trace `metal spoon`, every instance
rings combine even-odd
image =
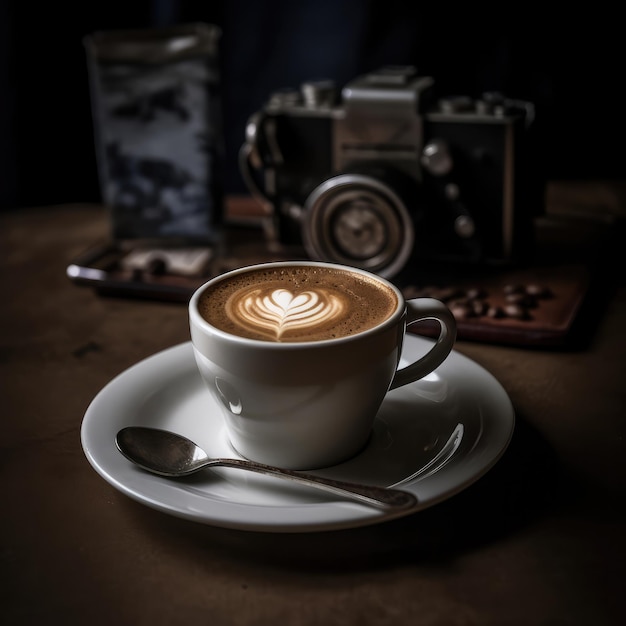
[[[360,502],[384,508],[405,509],[417,505],[417,498],[412,494],[402,490],[344,482],[297,471],[275,467],[247,460],[232,458],[209,458],[201,448],[187,438],[169,431],[146,427],[132,426],[121,429],[117,434],[115,441],[118,449],[125,457],[145,470],[165,477],[184,477],[207,467],[221,466],[248,470],[263,474],[277,476],[322,489],[337,494],[349,497]]]

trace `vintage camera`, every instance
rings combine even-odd
[[[348,82],[339,95],[332,81],[305,82],[299,90],[282,90],[273,94],[264,108],[250,117],[240,155],[240,170],[251,192],[271,207],[273,241],[282,246],[302,245],[309,257],[363,268],[391,278],[418,260],[471,264],[511,264],[528,256],[532,248],[533,218],[542,211],[543,195],[540,176],[531,168],[529,132],[535,115],[532,103],[509,100],[497,94],[486,94],[478,101],[466,96],[434,99],[434,79],[418,75],[413,67],[386,67]]]

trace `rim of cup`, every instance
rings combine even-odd
[[[231,341],[238,343],[263,345],[268,349],[286,350],[306,347],[310,349],[349,342],[382,332],[395,323],[405,314],[405,299],[398,287],[386,279],[365,269],[330,262],[298,260],[296,261],[273,261],[242,266],[225,272],[211,278],[196,289],[189,300],[188,308],[191,324],[204,331]],[[395,293],[397,301],[395,309],[391,315],[376,326],[346,336],[318,340],[281,342],[243,337],[220,329],[211,324],[198,311],[198,301],[208,287],[229,277],[269,267],[319,267],[339,270],[362,275],[381,283]]]

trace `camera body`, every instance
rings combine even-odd
[[[272,208],[271,240],[279,246],[302,246],[310,258],[356,266],[391,278],[418,262],[430,261],[472,264],[511,264],[526,258],[532,249],[533,221],[543,208],[543,189],[540,176],[531,168],[529,132],[534,116],[531,103],[509,100],[497,94],[486,94],[478,100],[463,96],[434,100],[434,79],[418,75],[413,66],[388,67],[352,80],[338,93],[332,81],[305,82],[299,90],[282,90],[273,94],[264,108],[250,117],[240,155],[240,170],[251,192]]]

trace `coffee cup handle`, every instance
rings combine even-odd
[[[450,309],[442,302],[433,298],[414,298],[406,302],[407,313],[406,322],[407,327],[417,322],[425,320],[434,320],[440,323],[440,331],[436,341],[426,354],[413,363],[397,370],[389,389],[397,388],[420,379],[435,370],[448,356],[452,350],[456,339],[456,321]]]

